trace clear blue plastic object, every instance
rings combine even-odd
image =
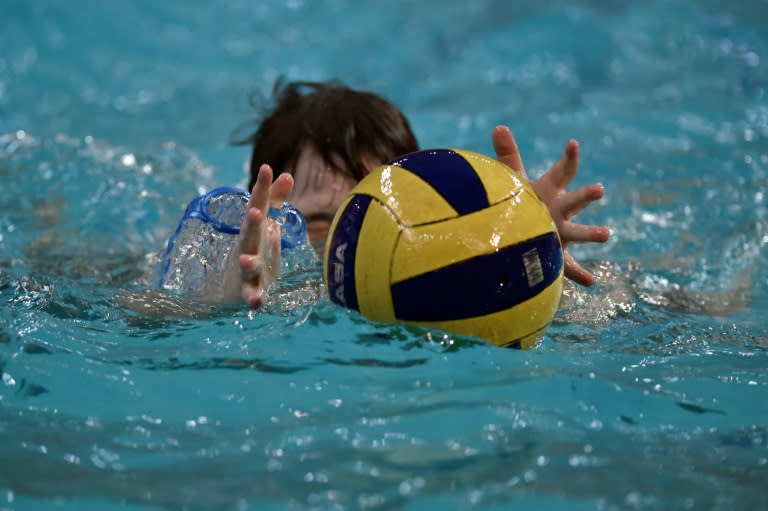
[[[280,208],[269,208],[268,217],[276,221],[281,227],[281,249],[292,249],[307,242],[306,225],[306,221],[302,213],[299,211],[288,202],[284,202]]]
[[[229,255],[237,240],[250,196],[243,190],[231,187],[218,187],[190,202],[169,241],[161,260],[158,283],[161,288],[178,292],[205,292],[209,286],[214,287],[223,280]],[[279,208],[270,208],[267,216],[281,225],[281,249],[288,250],[295,248],[306,242],[306,221],[301,213],[286,202]]]

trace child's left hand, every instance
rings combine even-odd
[[[540,198],[547,206],[558,230],[563,247],[565,264],[565,276],[582,285],[591,286],[597,278],[584,268],[564,250],[570,242],[606,242],[610,235],[610,229],[604,226],[585,225],[572,222],[571,218],[591,203],[602,198],[604,191],[602,184],[593,184],[570,191],[565,190],[578,170],[579,160],[579,146],[575,140],[570,140],[567,144],[560,160],[556,163],[540,178],[529,182]],[[510,130],[505,126],[497,126],[493,132],[493,142],[497,159],[528,179],[522,161],[517,144]]]
[[[262,304],[269,286],[277,279],[281,260],[280,246],[281,238],[280,228],[275,221],[268,217],[269,206],[280,207],[289,195],[294,185],[293,177],[288,173],[281,174],[273,183],[273,170],[269,165],[265,164],[260,167],[257,180],[252,190],[240,233],[239,244],[240,253],[239,258],[242,297],[249,306],[255,308]]]

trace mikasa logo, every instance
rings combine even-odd
[[[333,264],[333,275],[334,281],[337,285],[334,291],[335,296],[339,303],[345,306],[347,305],[344,295],[344,270],[345,254],[347,246],[346,241],[337,247],[334,254],[336,259]]]

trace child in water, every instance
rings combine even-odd
[[[351,89],[339,83],[296,82],[282,85],[279,81],[275,88],[276,107],[264,118],[256,132],[242,142],[251,144],[253,148],[250,164],[250,182],[251,196],[233,255],[238,264],[229,264],[222,297],[232,302],[240,297],[251,307],[260,307],[271,285],[277,278],[280,265],[280,228],[267,214],[268,210],[288,201],[305,215],[309,241],[318,249],[322,248],[337,209],[356,183],[382,163],[418,149],[416,139],[405,116],[390,102],[371,93]],[[555,222],[564,248],[574,242],[605,242],[609,236],[608,227],[577,224],[571,221],[574,215],[592,202],[601,198],[604,192],[601,184],[593,184],[570,191],[566,189],[576,174],[579,163],[579,146],[575,140],[569,140],[561,157],[542,177],[529,182],[548,208]],[[523,178],[527,177],[514,136],[506,126],[496,126],[492,136],[497,159],[513,169]],[[596,278],[565,252],[565,276],[579,284],[590,287]],[[283,172],[276,176],[273,168]]]

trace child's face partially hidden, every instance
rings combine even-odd
[[[312,145],[307,144],[301,151],[293,173],[295,182],[294,189],[287,199],[290,203],[303,213],[307,221],[307,232],[310,242],[317,248],[321,248],[324,243],[334,216],[346,196],[356,184],[356,180],[348,174],[343,162],[339,158],[329,164],[323,160]],[[376,165],[368,165],[369,171]]]

